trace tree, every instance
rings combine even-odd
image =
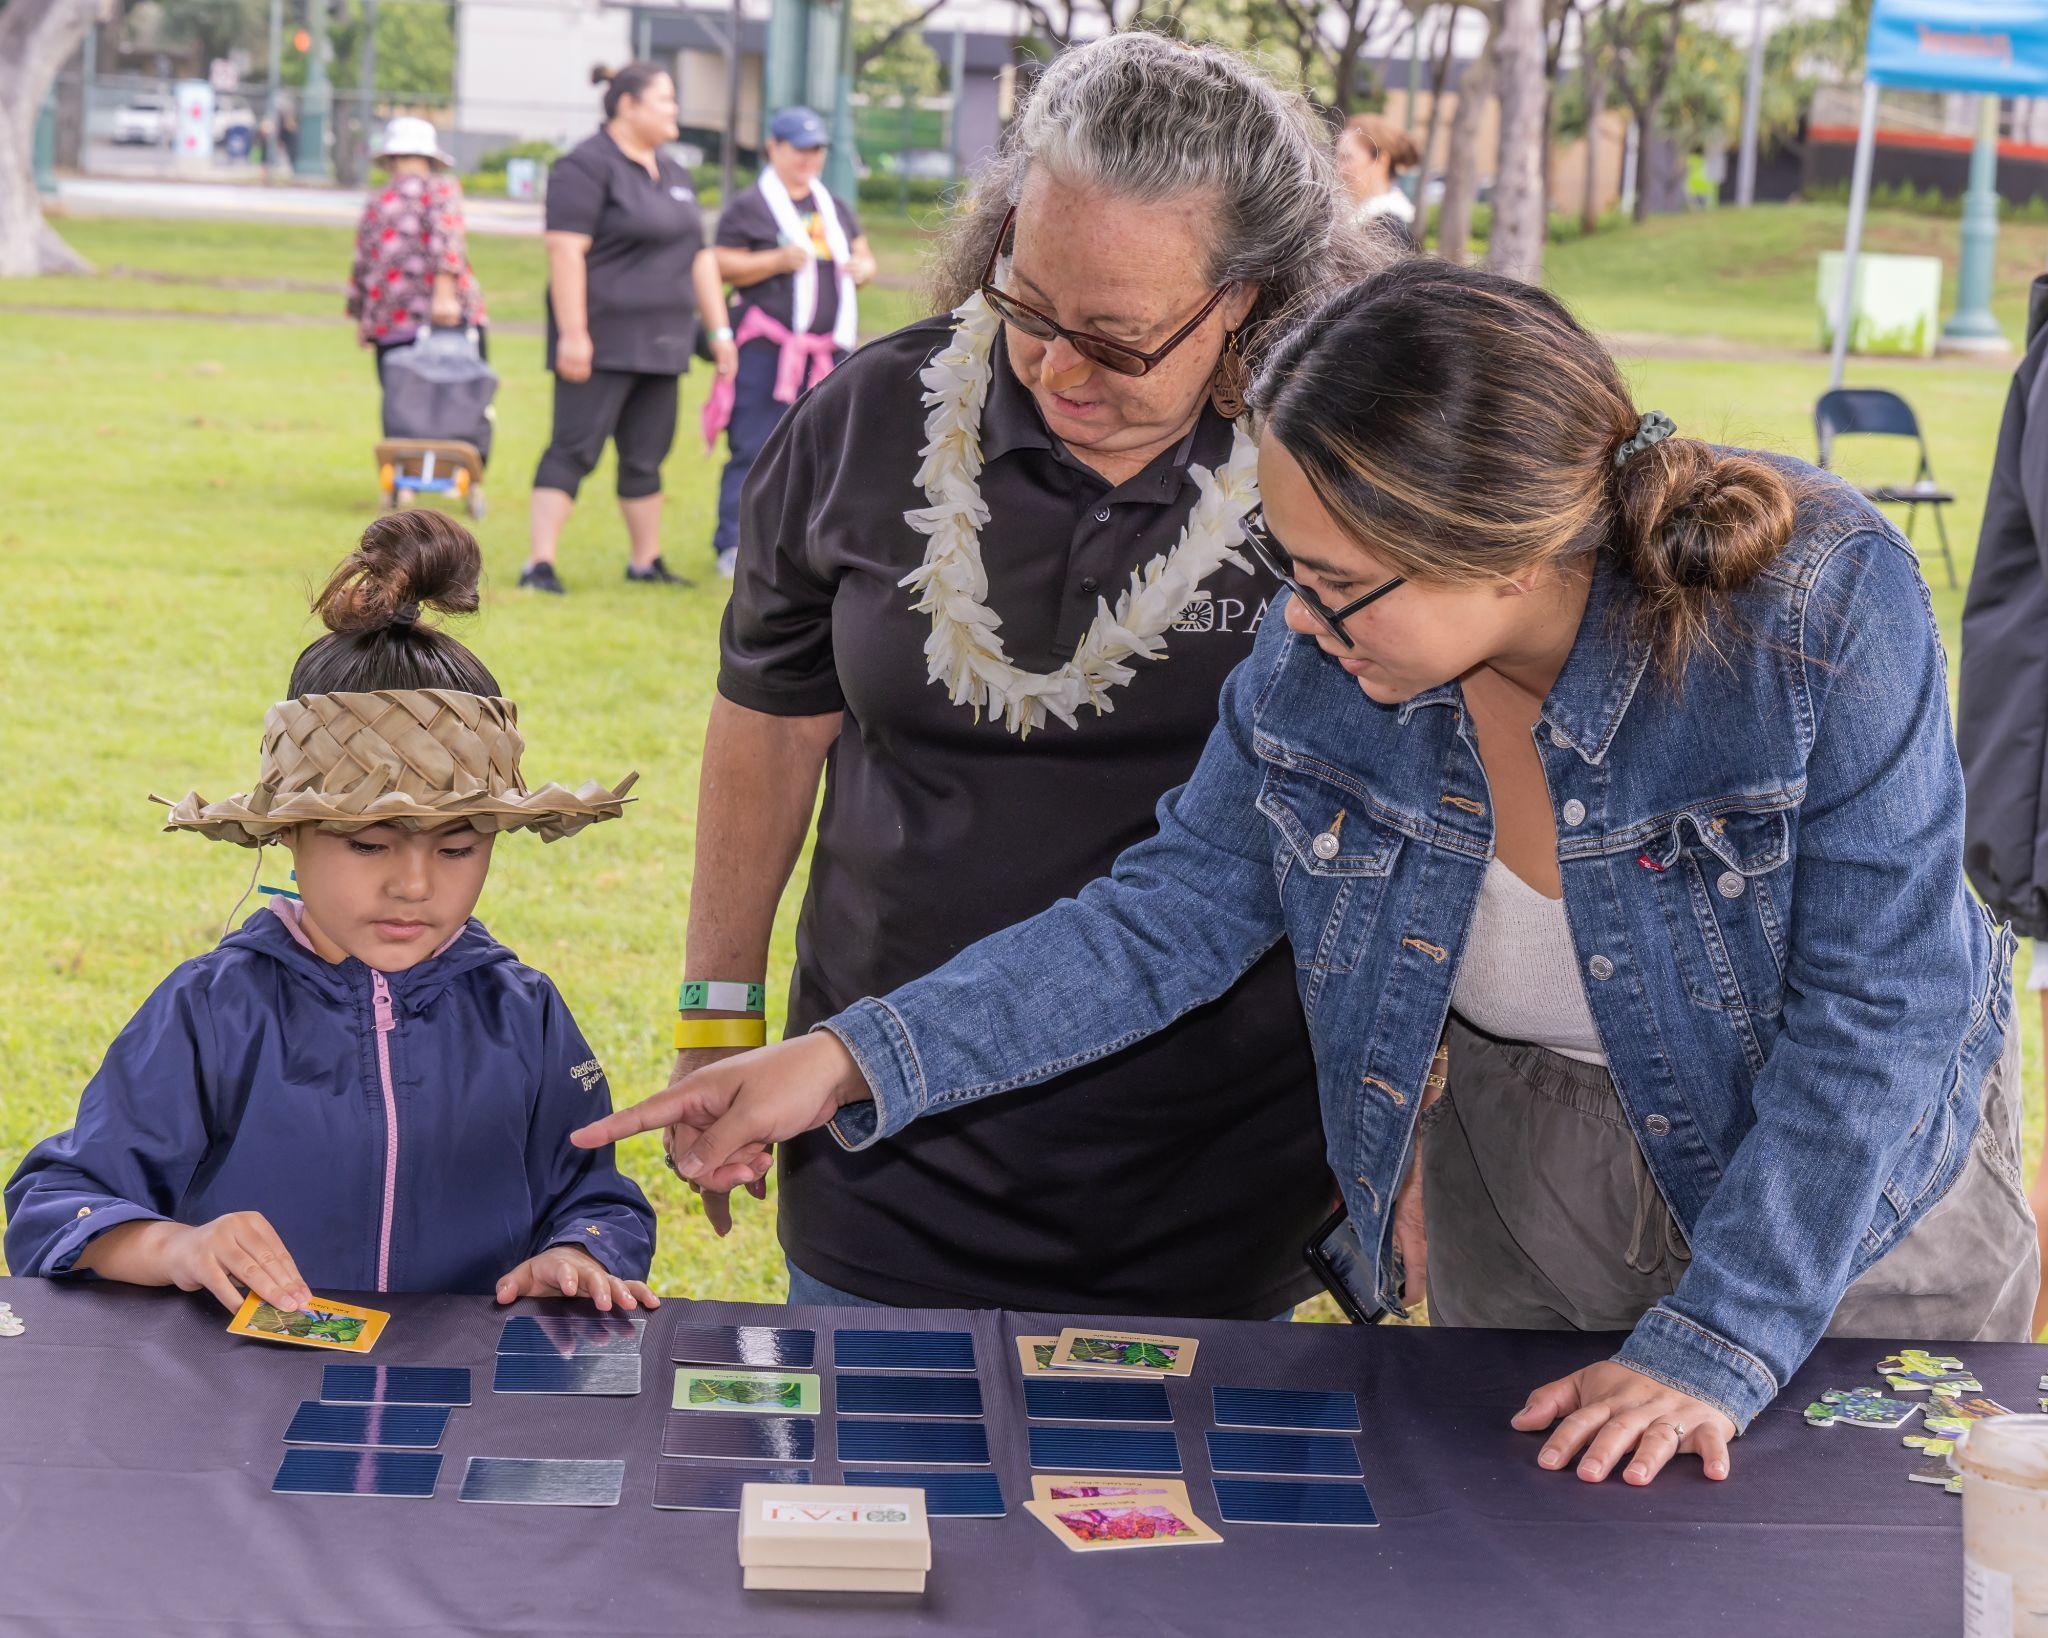
[[[865,80],[912,89],[916,94],[929,95],[937,91],[940,63],[923,40],[921,28],[948,0],[856,0],[854,8],[854,79],[857,84]]]
[[[173,51],[191,48],[202,66],[229,56],[238,47],[260,48],[268,22],[264,0],[148,0],[154,15],[151,33],[156,44]]]
[[[1543,182],[1547,90],[1545,72],[1546,48],[1543,0],[1502,0],[1500,22],[1494,43],[1500,110],[1500,133],[1488,265],[1495,270],[1530,282],[1540,278],[1547,221],[1547,203]]]
[[[1328,105],[1347,116],[1378,90],[1369,84],[1360,85],[1360,72],[1367,46],[1402,9],[1402,0],[1335,0],[1334,5],[1315,0],[1276,0],[1276,9],[1289,25],[1298,55],[1306,54],[1303,78],[1327,90]],[[1310,61],[1323,72],[1308,73]]]
[[[1584,111],[1585,173],[1580,215],[1580,229],[1588,235],[1596,230],[1599,219],[1599,146],[1611,68],[1602,38],[1596,31],[1596,19],[1606,0],[1594,0],[1580,15],[1580,49],[1581,57],[1579,91]],[[1563,128],[1562,110],[1558,110],[1558,127]]]
[[[1671,191],[1652,183],[1674,181],[1670,178],[1651,178],[1648,172],[1669,157],[1669,143],[1654,140],[1665,136],[1663,125],[1664,100],[1676,65],[1684,29],[1686,0],[1621,0],[1607,18],[1605,32],[1610,44],[1614,87],[1630,108],[1641,136],[1645,177],[1636,194],[1635,217],[1639,222],[1648,216],[1652,197]]]
[[[1457,0],[1452,0],[1441,28],[1440,49],[1431,69],[1429,112],[1420,146],[1416,196],[1419,222],[1425,224],[1430,194],[1431,164],[1448,77],[1451,58],[1461,6]],[[1428,8],[1426,0],[1415,0],[1416,28],[1420,27],[1423,15]],[[1411,86],[1409,94],[1412,102],[1415,91]]]
[[[32,276],[41,273],[90,271],[89,265],[45,222],[33,175],[33,132],[40,111],[63,64],[75,53],[91,26],[102,18],[103,0],[0,0],[0,277]]]
[[[1442,203],[1439,210],[1437,253],[1449,261],[1462,262],[1467,254],[1473,210],[1479,186],[1479,137],[1487,110],[1494,100],[1496,85],[1495,37],[1491,35],[1478,57],[1468,64],[1460,82],[1448,139]]]

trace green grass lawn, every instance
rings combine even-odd
[[[157,832],[146,796],[246,789],[263,710],[282,690],[293,657],[316,633],[305,598],[376,512],[374,372],[338,312],[350,236],[327,229],[81,219],[63,231],[113,276],[0,283],[0,558],[10,608],[0,658],[0,886],[14,931],[0,981],[0,1155],[11,1157],[63,1123],[110,1037],[164,973],[212,943],[248,879],[248,852]],[[683,592],[626,587],[609,462],[592,477],[563,545],[566,601],[518,594],[527,483],[547,431],[548,397],[536,337],[507,334],[495,352],[503,377],[485,544],[485,609],[464,633],[520,702],[532,777],[642,776],[630,817],[553,846],[508,838],[479,911],[497,934],[559,983],[625,1100],[660,1086],[689,891],[699,742],[713,688],[722,588],[707,547],[717,470],[692,431],[707,376],[686,378],[682,430],[668,466],[667,558],[699,581]],[[1719,338],[1735,349],[1812,347],[1812,255],[1840,235],[1840,209],[1791,207],[1670,220],[1552,248],[1552,281],[1589,323],[1609,332]],[[1662,358],[1641,347],[1623,360],[1643,406],[1666,409],[1686,432],[1811,455],[1810,404],[1825,379],[1824,359]],[[1858,363],[1851,379],[1900,385],[1929,426],[1936,469],[1961,495],[1949,525],[1966,578],[2007,376],[1995,365]],[[655,1283],[666,1291],[738,1299],[780,1298],[771,1206],[741,1201],[734,1238],[718,1243],[644,1138],[622,1156],[663,1216]],[[472,248],[496,321],[537,322],[542,262],[537,242],[478,237]],[[2024,277],[2048,255],[2048,228],[2007,234],[2001,308],[2015,334]],[[879,219],[869,224],[892,280],[915,274],[917,223]],[[1886,249],[1954,239],[1953,223],[1881,215],[1871,237]],[[2030,1166],[2041,1128],[2039,1012],[2027,1008]],[[912,293],[897,285],[864,298],[872,329],[915,315]],[[774,945],[771,997],[787,983],[797,893],[790,893]],[[1930,559],[1936,607],[1952,643],[1961,602]],[[206,283],[226,276],[261,282],[251,290]]]

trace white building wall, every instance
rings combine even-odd
[[[459,134],[507,140],[546,140],[567,147],[587,135],[601,120],[600,89],[589,82],[594,64],[616,67],[632,57],[630,12],[574,0],[465,0],[457,7],[458,27],[455,125]]]

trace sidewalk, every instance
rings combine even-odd
[[[57,203],[61,213],[74,216],[179,218],[354,227],[361,215],[366,190],[246,182],[65,176],[59,179]],[[539,202],[466,198],[465,219],[470,233],[528,237],[540,233],[542,216]]]

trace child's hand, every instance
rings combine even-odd
[[[530,1296],[588,1297],[600,1311],[608,1311],[615,1305],[627,1310],[660,1307],[660,1301],[643,1282],[622,1280],[614,1276],[585,1251],[571,1244],[551,1247],[514,1268],[497,1283],[496,1296],[500,1305]]]
[[[244,1299],[237,1282],[280,1311],[291,1313],[313,1298],[277,1232],[259,1212],[244,1211],[227,1214],[199,1226],[160,1225],[161,1237],[157,1250],[164,1279],[185,1291],[208,1290],[231,1312],[239,1310]]]

